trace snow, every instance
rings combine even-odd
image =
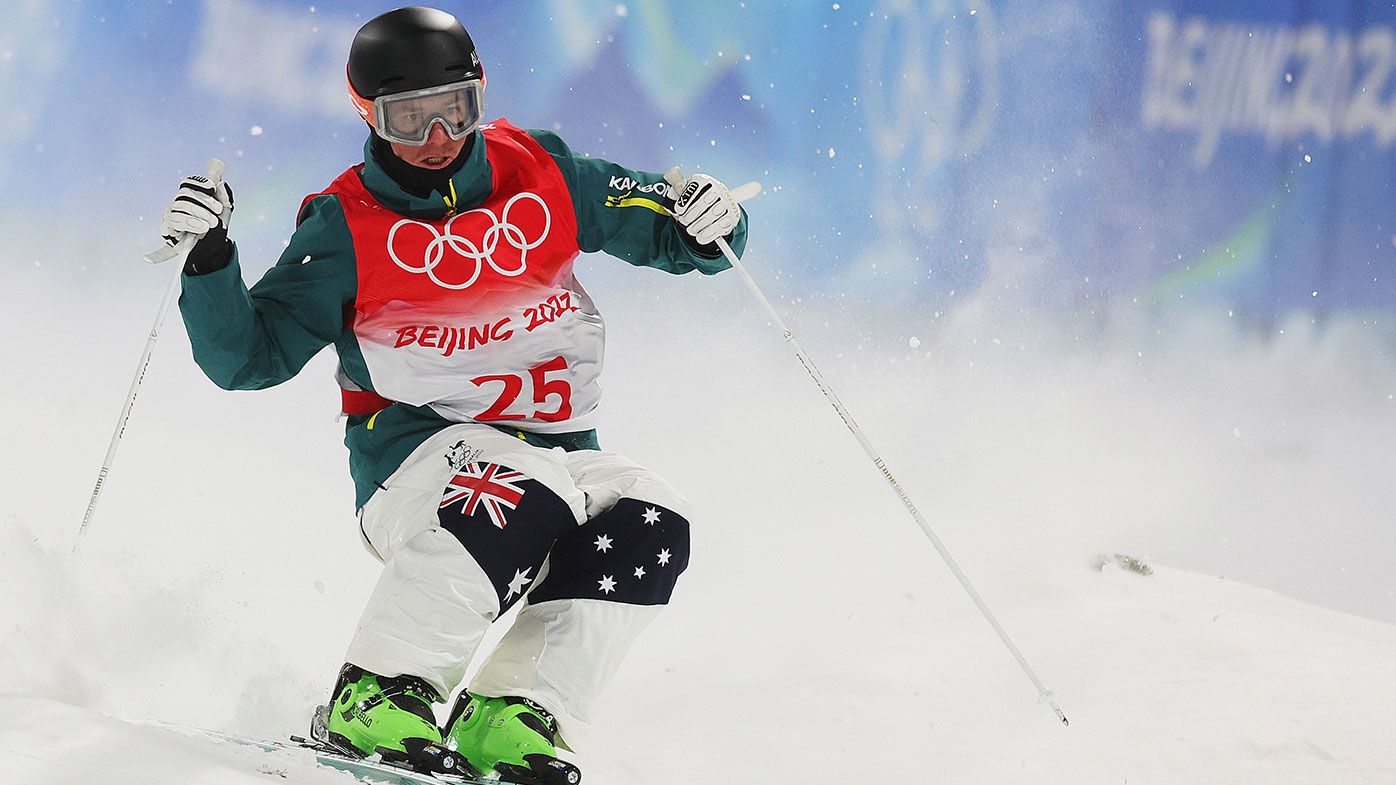
[[[1205,321],[1182,323],[1164,337],[1140,330],[1076,350],[1072,340],[960,309],[907,345],[911,327],[805,302],[790,314],[791,325],[1073,721],[1059,725],[780,342],[732,279],[669,279],[596,259],[581,272],[612,326],[603,443],[661,470],[699,504],[694,557],[671,608],[638,643],[611,689],[594,746],[579,752],[588,781],[597,784],[875,781],[974,785],[1391,783],[1396,780],[1396,631],[1391,614],[1390,462],[1396,365],[1380,332],[1335,324],[1321,333],[1293,324],[1268,342]],[[0,775],[4,784],[350,783],[299,758],[195,740],[152,725],[160,720],[270,738],[304,732],[310,708],[325,697],[378,565],[358,545],[327,356],[284,387],[253,394],[220,393],[198,375],[177,321],[165,332],[88,538],[71,554],[74,534],[168,271],[142,266],[132,254],[129,283],[85,291],[51,272],[7,273],[6,335],[28,337],[0,347],[8,449],[0,453],[7,502],[0,537],[0,742],[11,754]],[[1146,577],[1095,558],[1116,551],[1149,561]],[[878,327],[840,335],[848,323]]]
[[[174,730],[124,722],[96,712],[49,699],[22,697],[2,697],[0,703],[5,715],[0,721],[0,734],[12,750],[21,751],[6,764],[6,782],[69,785],[181,782],[196,785],[257,785],[275,777],[309,785],[357,784],[355,777],[318,766],[309,750],[268,752],[230,743],[211,743]]]

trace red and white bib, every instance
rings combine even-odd
[[[578,229],[572,199],[561,172],[546,151],[525,132],[501,120],[482,128],[493,179],[491,194],[480,206],[440,220],[413,220],[382,206],[362,184],[359,165],[345,172],[324,192],[338,195],[353,239],[358,273],[358,289],[352,326],[376,392],[388,400],[430,407],[449,420],[510,424],[544,434],[592,429],[600,392],[597,382],[603,360],[604,322],[573,274]]]

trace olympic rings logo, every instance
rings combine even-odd
[[[551,214],[543,199],[532,192],[521,192],[508,199],[498,217],[488,208],[477,208],[452,217],[439,232],[434,225],[404,218],[390,229],[387,239],[388,255],[396,265],[410,273],[426,275],[436,285],[449,290],[465,290],[477,281],[487,263],[499,275],[514,277],[526,272],[528,251],[538,248],[547,239],[551,226]],[[432,235],[423,252],[421,262],[414,265],[404,261],[398,254],[396,241],[399,230],[409,226],[421,227]],[[537,239],[529,239],[522,228],[510,222],[510,211],[521,200],[532,200],[543,210],[544,225]],[[437,271],[445,259],[448,245],[456,256],[474,265],[469,276],[461,283],[450,283],[437,276]],[[473,214],[483,214],[489,218],[490,224],[479,239],[479,243],[453,233],[453,225],[457,220]],[[520,252],[516,267],[503,266],[493,258],[501,238],[506,244]]]

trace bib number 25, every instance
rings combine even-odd
[[[559,356],[528,369],[527,374],[506,374],[484,375],[471,379],[471,383],[482,389],[488,384],[497,383],[503,385],[496,400],[482,413],[474,417],[475,421],[486,422],[517,421],[530,419],[545,422],[562,422],[572,417],[571,386],[565,379],[556,378],[549,379],[547,374],[567,371],[567,363],[564,357]],[[509,411],[523,394],[525,386],[529,386],[534,407],[530,415]]]

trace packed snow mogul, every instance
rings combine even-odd
[[[661,176],[574,153],[554,132],[519,129],[503,119],[483,123],[486,79],[470,35],[452,15],[417,6],[388,12],[366,23],[351,43],[347,71],[352,103],[370,127],[364,158],[300,206],[295,232],[277,263],[250,291],[242,282],[236,245],[227,238],[234,196],[226,184],[197,176],[183,180],[161,223],[167,240],[198,236],[185,264],[181,308],[198,365],[222,389],[262,389],[287,381],[327,344],[338,352],[347,445],[363,539],[385,566],[351,641],[319,733],[344,750],[430,769],[445,755],[518,783],[577,782],[580,773],[556,754],[583,742],[598,698],[636,637],[667,602],[689,558],[689,504],[657,474],[599,446],[595,429],[605,323],[572,269],[579,252],[604,251],[636,266],[713,275],[728,267],[715,242],[725,237],[739,253],[746,239],[745,215],[723,182],[697,173],[675,194]],[[432,708],[455,692],[489,625],[518,602],[525,607],[439,727]]]

